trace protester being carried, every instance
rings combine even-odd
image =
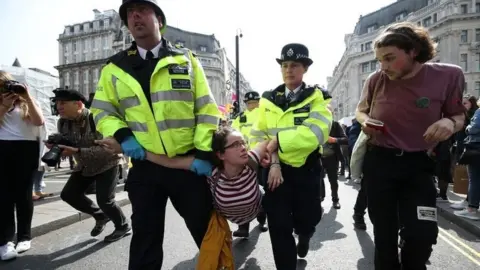
[[[267,149],[269,141],[265,141],[259,144],[253,149],[249,151],[246,143],[241,133],[228,126],[221,127],[215,132],[212,144],[212,148],[215,155],[215,167],[211,175],[208,179],[213,196],[215,206],[221,215],[222,215],[232,222],[240,225],[252,221],[261,209],[261,190],[257,183],[257,171],[260,165],[265,166],[270,165],[270,172],[268,178],[267,185],[269,189],[273,190],[279,186],[283,181],[277,153],[268,154]],[[170,158],[165,155],[158,155],[147,151],[146,159],[152,162],[169,168],[189,170],[194,159],[194,156],[186,156]],[[119,153],[122,151],[112,137],[95,141],[113,153]],[[232,195],[232,190],[236,191]]]

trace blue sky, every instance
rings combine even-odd
[[[357,1],[353,0],[331,1],[298,0],[294,1],[278,0],[245,0],[241,1],[223,0],[157,0],[166,15],[168,24],[190,31],[215,35],[226,49],[231,60],[235,62],[235,36],[237,28],[241,28],[244,36],[241,40],[240,51],[240,65],[241,71],[255,90],[262,92],[273,88],[282,82],[279,67],[274,58],[279,57],[283,45],[293,42],[303,43],[309,48],[311,58],[315,61],[304,80],[311,84],[326,84],[326,77],[330,75],[344,52],[344,34],[352,32],[359,17],[394,2],[390,0]],[[11,65],[17,56],[24,67],[37,67],[58,74],[53,67],[58,64],[58,35],[63,32],[64,26],[93,19],[93,9],[105,10],[110,9],[118,10],[122,0],[85,0],[81,1],[65,0],[1,0],[0,31],[3,35],[0,45],[0,64]]]

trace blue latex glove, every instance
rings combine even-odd
[[[204,160],[198,159],[194,159],[194,160],[190,167],[190,170],[198,175],[211,176],[212,170],[212,166],[210,162]]]
[[[142,146],[141,146],[135,138],[135,137],[130,136],[121,143],[121,147],[125,155],[138,160],[144,160],[146,156],[146,153]]]

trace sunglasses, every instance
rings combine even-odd
[[[246,141],[241,140],[243,141],[238,141],[234,142],[229,145],[225,146],[225,149],[234,148],[236,149],[247,145]]]

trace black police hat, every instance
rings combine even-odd
[[[71,89],[59,89],[61,88],[54,90],[53,92],[55,95],[53,101],[80,101],[85,104],[87,101],[84,95],[79,92],[79,91]]]
[[[121,20],[125,23],[123,24],[128,25],[127,20],[127,9],[128,5],[133,3],[137,3],[141,4],[142,3],[146,3],[152,6],[155,11],[156,15],[161,17],[162,22],[162,26],[160,30],[161,33],[163,34],[166,29],[166,24],[167,26],[166,19],[164,13],[160,7],[159,6],[156,0],[123,0],[121,5],[119,9],[119,13]]]
[[[251,92],[247,92],[244,97],[244,102],[252,101],[256,100],[260,100],[260,96],[258,92],[254,91],[249,91]]]
[[[293,61],[303,63],[306,67],[310,66],[313,62],[309,57],[309,51],[307,47],[305,45],[297,43],[286,44],[282,49],[281,54],[281,58],[277,58],[276,61],[280,64],[285,61]]]

